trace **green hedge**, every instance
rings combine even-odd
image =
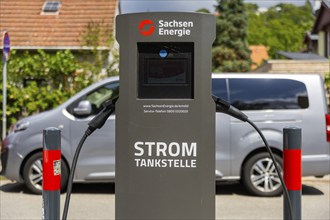
[[[100,73],[105,64],[98,61],[99,65],[95,65],[93,52],[87,59],[79,54],[74,54],[69,50],[47,53],[43,50],[39,50],[34,52],[26,52],[11,51],[11,55],[7,65],[7,105],[6,109],[7,121],[7,127],[24,117],[54,108],[65,101],[71,96],[87,86],[100,79]],[[1,83],[0,87],[2,91],[3,63],[1,63],[0,71],[1,73]],[[0,113],[2,118],[2,92],[0,93],[0,102],[1,108]],[[104,74],[103,77],[110,75],[115,75],[117,72],[111,74],[107,71],[108,74]]]

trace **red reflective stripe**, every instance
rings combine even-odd
[[[285,149],[283,153],[283,168],[284,181],[286,185],[288,190],[301,190],[302,188],[302,180],[301,182],[302,174],[302,163],[301,159],[302,155],[301,150],[295,149],[291,150]]]
[[[328,114],[326,114],[326,130],[327,138],[327,142],[330,142],[330,115]]]
[[[57,169],[60,163],[61,157],[61,151],[59,150],[43,150],[43,190],[60,190],[60,184],[61,176]]]

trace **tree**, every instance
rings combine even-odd
[[[201,8],[201,9],[196,10],[196,12],[201,13],[205,13],[209,14],[211,12],[209,10],[205,8]]]
[[[7,110],[8,126],[23,117],[46,110],[54,108],[75,93],[88,85],[92,82],[82,69],[76,58],[69,50],[63,51],[58,51],[55,53],[47,53],[42,50],[32,53],[27,51],[19,53],[13,50],[11,53],[11,57],[8,62],[7,97]],[[2,107],[2,94],[0,94],[0,104]],[[0,66],[0,73],[2,77],[2,63]],[[2,82],[0,87],[2,91]],[[2,115],[2,108],[0,112]]]
[[[247,38],[247,17],[245,13],[245,8],[242,0],[218,0],[218,5],[216,6],[216,10],[219,14],[216,24],[217,28],[216,35],[216,39],[214,43],[212,52],[213,56],[213,70],[217,72],[245,72],[249,71],[251,62],[250,57],[250,50],[248,49]]]
[[[303,39],[306,32],[307,31],[311,30],[314,19],[310,5],[307,2],[305,5],[300,7],[290,4],[281,4],[271,7],[265,12],[259,12],[255,5],[247,4],[248,26],[248,42],[252,45],[266,45],[269,49],[269,55],[274,58],[276,56],[276,52],[280,50],[286,51],[297,52],[301,51],[303,47]]]
[[[92,48],[91,50],[84,50],[80,52],[83,56],[84,60],[80,62],[84,65],[84,68],[91,70],[94,74],[93,73],[94,78],[96,75],[95,81],[105,76],[111,76],[119,74],[118,67],[119,59],[118,48],[115,46],[114,39],[111,28],[109,24],[103,21],[95,21],[91,20],[86,26],[81,34],[81,42],[82,46],[86,46]],[[101,47],[106,48],[108,45],[109,49],[101,49]]]
[[[328,73],[325,73],[325,76],[324,83],[327,90],[327,93],[330,93],[330,72],[326,72]],[[329,64],[330,62],[330,57],[329,59]]]

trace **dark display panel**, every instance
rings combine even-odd
[[[147,76],[144,83],[149,84],[186,84],[187,82],[187,76],[188,70],[187,72],[188,59],[166,59],[162,58],[160,59],[146,59],[144,62],[146,66],[146,70]]]
[[[157,99],[161,98],[166,99],[184,98],[189,99],[193,99],[193,59],[194,47],[193,43],[138,43],[138,75],[139,79],[138,86],[138,98],[145,99]]]

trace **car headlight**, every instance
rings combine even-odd
[[[29,121],[21,121],[19,122],[18,122],[10,127],[9,133],[21,131],[25,130],[29,127],[30,123]]]

